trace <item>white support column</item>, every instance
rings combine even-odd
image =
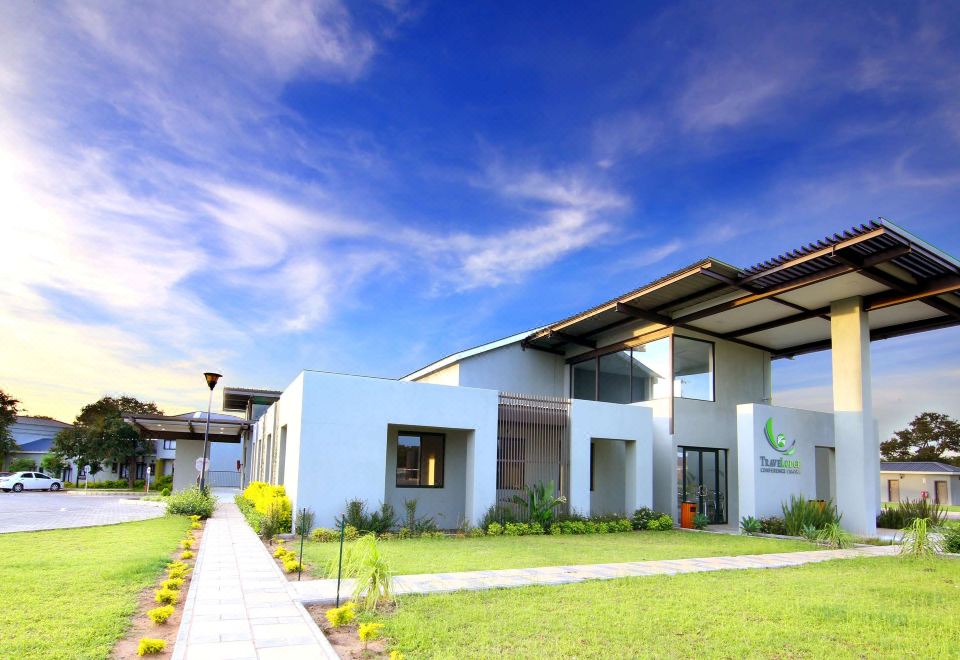
[[[634,511],[643,506],[652,507],[652,452],[649,439],[644,442],[639,440],[625,441],[625,495],[624,510],[628,516]]]
[[[478,525],[489,508],[496,503],[496,476],[497,458],[496,417],[491,425],[469,432],[467,442],[465,497],[465,518],[473,525]]]
[[[872,407],[869,328],[862,297],[855,297],[833,302],[831,306],[831,329],[836,472],[837,478],[836,488],[838,509],[843,514],[842,523],[847,530],[857,534],[872,535],[876,532],[875,520],[878,494],[874,487],[879,469],[879,454],[872,415]]]
[[[570,443],[570,466],[569,509],[583,515],[591,515],[590,469],[590,452],[591,438],[589,434],[582,431],[572,424]]]

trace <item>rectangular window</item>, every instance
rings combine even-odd
[[[596,373],[597,367],[595,359],[590,359],[572,365],[571,371],[572,377],[572,396],[577,399],[596,400]]]
[[[598,400],[615,403],[630,403],[631,371],[631,349],[604,354],[598,358]]]
[[[145,469],[146,467],[144,463],[137,463],[135,471],[135,479],[140,480],[145,479]]]
[[[163,450],[176,450],[176,440],[163,440]]]
[[[675,336],[674,341],[674,396],[681,398],[714,401],[714,344],[710,342]]]
[[[398,436],[396,487],[443,488],[444,451],[445,436],[441,434],[400,432]]]
[[[670,376],[670,338],[666,337],[635,347],[612,352],[571,365],[572,391],[573,398],[625,404],[669,397]]]

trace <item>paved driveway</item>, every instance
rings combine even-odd
[[[102,496],[73,496],[62,493],[37,492],[33,493],[0,493],[0,533],[93,526],[148,519],[162,516],[165,509],[147,504],[132,503],[120,497]]]

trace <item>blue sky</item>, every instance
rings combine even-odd
[[[220,369],[229,385],[284,387],[302,367],[397,377],[450,352],[556,320],[708,255],[743,267],[879,215],[889,218],[948,252],[960,255],[960,7],[953,3],[557,3],[301,2],[281,0],[268,3],[4,3],[0,8],[0,216],[8,249],[0,268],[0,379],[33,413],[72,417],[82,404],[110,391],[156,399],[172,412],[203,404],[202,370]],[[875,388],[884,431],[931,406],[960,417],[960,330],[875,344]],[[776,364],[775,387],[785,403],[829,408],[829,353]]]

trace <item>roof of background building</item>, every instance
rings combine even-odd
[[[22,415],[18,415],[16,418],[17,423],[33,423],[66,428],[70,427],[73,425],[58,420],[46,417],[42,417]]]
[[[53,438],[42,438],[22,444],[18,446],[17,452],[38,453],[47,453],[50,449],[53,443]]]
[[[903,462],[891,462],[883,461],[881,464],[881,472],[912,472],[935,473],[949,473],[960,474],[960,467],[939,462],[929,461]]]

